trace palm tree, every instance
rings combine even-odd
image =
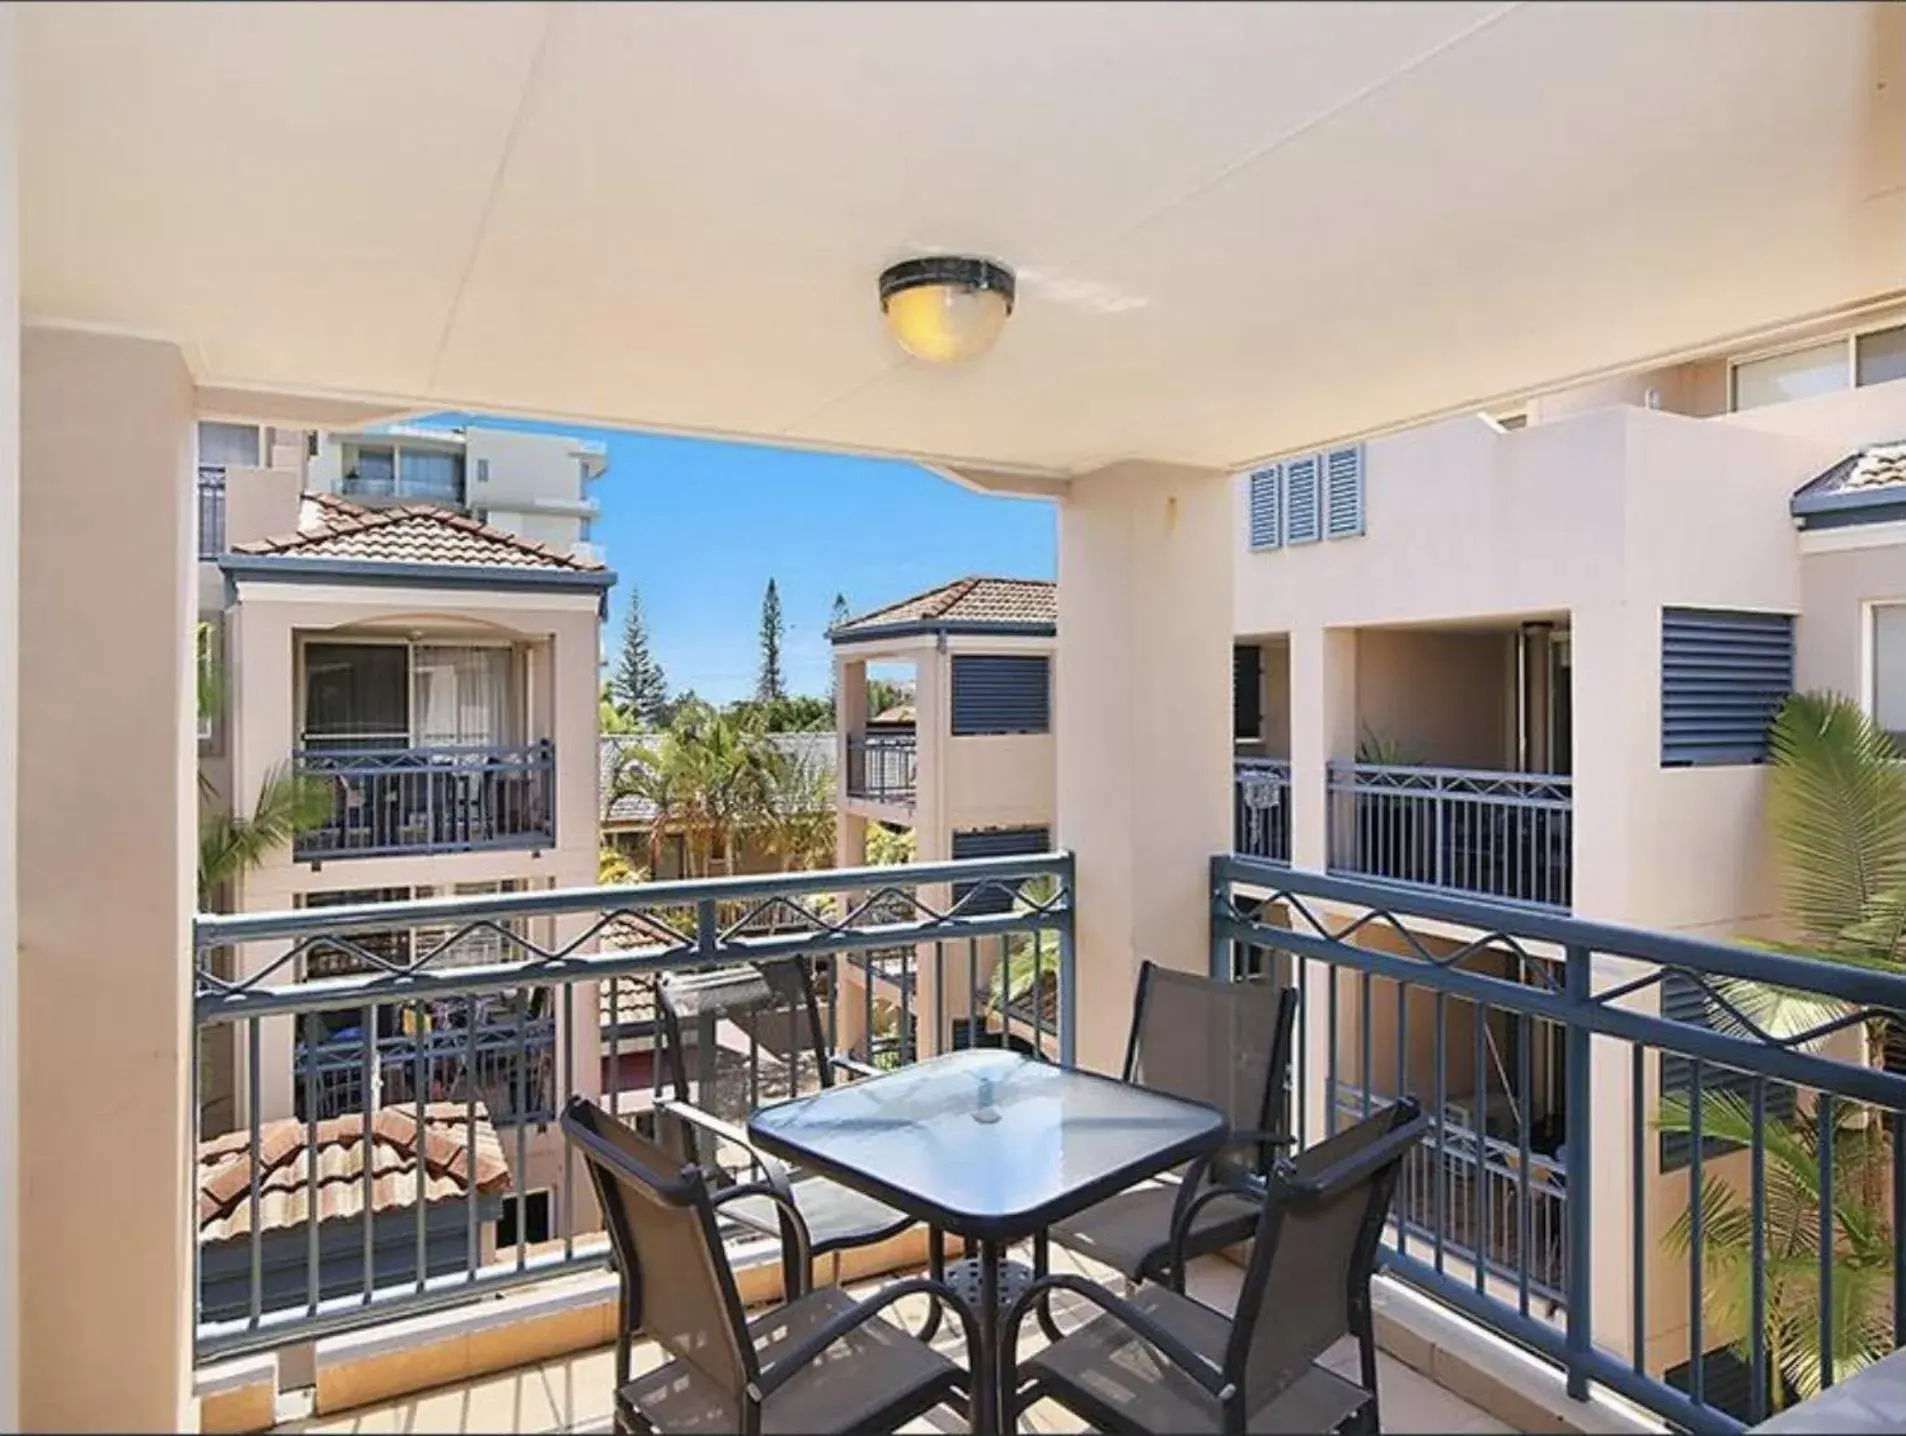
[[[1772,724],[1769,817],[1780,861],[1785,910],[1799,940],[1761,945],[1816,959],[1895,971],[1906,970],[1906,768],[1893,738],[1850,699],[1835,694],[1792,694]],[[1788,1040],[1846,1014],[1847,1005],[1830,997],[1741,980],[1715,983],[1726,1001],[1763,1032]],[[1884,1038],[1880,1023],[1868,1031],[1869,1059]],[[1738,1031],[1743,1027],[1723,1009],[1716,1009],[1717,1024]]]
[[[1763,1240],[1760,1266],[1764,1305],[1763,1339],[1774,1410],[1784,1407],[1787,1393],[1805,1400],[1821,1389],[1820,1298],[1820,1234],[1821,1165],[1816,1124],[1810,1120],[1762,1124],[1765,1159]],[[1887,1170],[1891,1140],[1872,1123],[1857,1129],[1837,1124],[1831,1136],[1834,1203],[1830,1221],[1833,1373],[1837,1382],[1888,1354],[1893,1348],[1892,1277],[1895,1257],[1894,1234],[1865,1195],[1872,1173]],[[1753,1212],[1748,1199],[1724,1180],[1706,1175],[1701,1193],[1704,1311],[1720,1329],[1748,1333],[1752,1314]],[[1709,1093],[1702,1102],[1702,1135],[1747,1146],[1756,1136],[1748,1105],[1734,1093]],[[1691,1133],[1691,1106],[1684,1097],[1665,1098],[1657,1124],[1664,1131]],[[1692,1245],[1692,1210],[1682,1212],[1664,1236],[1667,1247],[1684,1260]],[[1743,1362],[1750,1359],[1750,1339],[1744,1334],[1734,1345]]]
[[[659,864],[661,838],[666,828],[679,824],[687,838],[690,874],[706,876],[717,858],[732,868],[734,838],[741,830],[762,826],[774,787],[774,751],[758,727],[725,716],[697,699],[682,706],[669,727],[653,745],[628,744],[611,783],[611,797],[634,796],[646,799],[656,811],[651,827],[651,870]]]
[[[292,841],[296,834],[319,824],[332,812],[332,795],[326,783],[297,774],[287,765],[279,765],[266,776],[250,816],[239,816],[209,802],[201,813],[198,841],[198,889],[200,906],[208,909],[227,884],[259,865],[276,849]]]
[[[248,818],[226,811],[214,786],[202,772],[199,776],[200,812],[197,861],[198,902],[201,910],[210,910],[227,886],[300,833],[323,822],[332,811],[331,792],[323,782],[300,776],[285,764],[268,773]],[[223,675],[214,657],[212,625],[201,621],[197,626],[197,708],[201,717],[215,717],[223,707],[225,691]]]
[[[1059,967],[1057,948],[1048,951],[1044,933],[1019,933],[1008,937],[1005,957],[994,969],[990,983],[990,1005],[1003,1020],[1011,1008],[1032,996],[1042,1011],[1042,1020],[1056,1007]],[[1057,879],[1049,874],[1027,879],[1020,887],[1015,909],[1023,914],[1050,905],[1059,892]]]
[[[1785,910],[1796,940],[1758,945],[1818,960],[1893,971],[1906,970],[1906,771],[1894,739],[1850,699],[1835,694],[1797,693],[1786,698],[1770,730],[1769,820],[1779,857]],[[1775,1405],[1786,1390],[1809,1397],[1820,1387],[1819,1195],[1821,1166],[1817,1130],[1811,1121],[1765,1124],[1764,1345],[1775,1372]],[[1880,1216],[1891,1136],[1862,1109],[1837,1115],[1831,1135],[1835,1199],[1832,1216],[1834,1364],[1837,1379],[1892,1349],[1891,1277],[1894,1235]],[[1725,1328],[1744,1332],[1748,1324],[1753,1232],[1751,1207],[1732,1187],[1709,1176],[1701,1193],[1707,1308]],[[1712,1021],[1721,1030],[1791,1041],[1847,1017],[1853,1008],[1838,998],[1761,983],[1716,977]],[[1756,1136],[1750,1115],[1737,1094],[1709,1093],[1702,1102],[1703,1135],[1750,1147]],[[1690,1132],[1692,1115],[1685,1097],[1664,1098],[1657,1125],[1667,1131]],[[1691,1214],[1685,1211],[1665,1235],[1669,1248],[1684,1256],[1692,1242]],[[1866,1027],[1866,1060],[1872,1064],[1884,1041],[1884,1018]],[[1800,1044],[1818,1048],[1824,1035]]]
[[[827,866],[835,856],[836,836],[833,806],[834,778],[825,764],[814,761],[800,750],[769,749],[768,781],[763,814],[768,842],[787,871],[809,870]]]

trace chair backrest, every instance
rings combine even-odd
[[[758,1374],[752,1343],[747,1339],[743,1309],[719,1236],[700,1169],[687,1166],[584,1097],[573,1096],[560,1119],[564,1136],[584,1156],[618,1263],[630,1290],[629,1329],[642,1331],[729,1395],[732,1410],[743,1410],[745,1388]]]
[[[1425,1135],[1429,1124],[1414,1100],[1405,1098],[1275,1167],[1238,1303],[1224,1370],[1243,1393],[1247,1411],[1255,1409],[1299,1378],[1320,1355],[1367,1317],[1370,1281],[1402,1160]]]
[[[1141,967],[1123,1080],[1223,1110],[1233,1130],[1284,1130],[1285,1107],[1282,1099],[1290,1070],[1297,992],[1260,981],[1219,982],[1204,976],[1172,970],[1147,961]],[[1263,1148],[1249,1164],[1266,1171],[1270,1152]]]
[[[831,1086],[833,1072],[826,1055],[826,1040],[810,970],[805,959],[782,960],[666,975],[658,983],[658,996],[675,1094],[680,1101],[689,1099],[690,1069],[684,1026],[705,1018],[732,1021],[747,1033],[751,1041],[797,1072],[804,1056],[814,1064],[819,1083]],[[716,1094],[704,1092],[698,1104],[715,1115],[738,1120],[750,1114],[746,1110],[715,1111]]]

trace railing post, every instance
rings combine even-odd
[[[1060,1064],[1068,1068],[1076,1066],[1076,892],[1074,859],[1068,852],[1061,876],[1065,897],[1058,933],[1060,973],[1059,1034]]]
[[[1210,865],[1210,900],[1207,920],[1210,931],[1210,977],[1215,983],[1233,979],[1229,958],[1230,940],[1219,932],[1217,918],[1225,897],[1226,881],[1222,871],[1223,859],[1215,856]]]
[[[1587,1364],[1592,1350],[1591,1306],[1592,1144],[1589,1127],[1592,1093],[1590,1065],[1592,1040],[1586,1010],[1592,1002],[1590,949],[1573,943],[1565,949],[1565,994],[1570,1012],[1566,1033],[1566,1159],[1564,1167],[1568,1250],[1566,1349],[1568,1353],[1566,1391],[1576,1401],[1588,1400]]]

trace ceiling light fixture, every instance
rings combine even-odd
[[[957,256],[932,256],[903,261],[887,268],[879,278],[880,301],[890,334],[908,353],[927,361],[943,363],[965,362],[985,352],[995,343],[1014,305],[1015,281],[1012,271],[986,259]]]

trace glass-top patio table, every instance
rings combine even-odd
[[[1228,1131],[1224,1116],[1214,1108],[995,1048],[957,1052],[761,1109],[748,1122],[749,1135],[762,1149],[878,1199],[936,1228],[978,1243],[982,1293],[977,1312],[986,1371],[974,1373],[975,1430],[998,1430],[999,1280],[1005,1248],[1137,1182],[1221,1147]]]

